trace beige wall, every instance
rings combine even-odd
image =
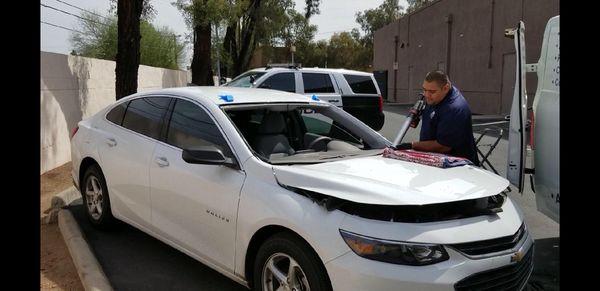
[[[41,173],[46,172],[70,161],[70,131],[81,120],[90,116],[115,101],[115,62],[111,61],[45,52],[40,52],[41,94]],[[170,70],[140,65],[138,73],[138,92],[169,87],[187,86],[188,81],[188,75],[186,71]]]

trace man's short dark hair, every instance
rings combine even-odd
[[[436,71],[432,71],[428,73],[427,74],[425,78],[425,82],[430,82],[434,81],[438,83],[438,85],[443,86],[450,83],[450,81],[448,77],[444,72],[438,70]]]

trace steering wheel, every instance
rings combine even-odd
[[[312,141],[308,146],[309,149],[313,149],[316,151],[325,151],[327,148],[327,142],[328,144],[331,140],[332,142],[332,138],[325,136],[320,136]],[[318,143],[320,143],[323,145],[318,148],[316,148],[317,145],[321,145]]]

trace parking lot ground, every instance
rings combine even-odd
[[[247,289],[201,263],[135,228],[124,223],[117,223],[115,229],[105,231],[94,229],[85,216],[83,205],[79,204],[69,207],[108,279],[115,290],[247,290]],[[528,290],[559,290],[559,238],[554,238],[535,239],[534,269],[528,284]]]
[[[114,229],[102,231],[94,228],[86,218],[83,205],[78,203],[69,207],[83,234],[112,286],[116,290],[247,290],[246,288],[214,270],[177,250],[133,227],[121,222],[117,223]]]
[[[72,185],[70,175],[71,163],[65,164],[40,176],[41,191],[40,196],[40,256],[40,290],[50,290],[54,291],[69,290],[84,290],[66,245],[56,222],[47,225],[44,218],[51,206],[51,200],[54,195],[66,189]]]

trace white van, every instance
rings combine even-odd
[[[519,27],[506,33],[507,37],[514,37],[516,49],[517,68],[515,90],[511,112],[511,117],[509,133],[509,150],[507,168],[507,178],[510,182],[518,187],[519,192],[523,192],[524,180],[524,174],[530,174],[534,177],[532,183],[536,197],[536,202],[538,210],[559,223],[560,189],[560,71],[559,16],[555,16],[548,21],[544,34],[543,43],[539,60],[537,64],[526,64],[525,51],[524,23],[520,22]],[[530,147],[533,152],[534,159],[532,164],[534,167],[525,170],[526,158],[526,129],[527,108],[526,81],[525,76],[527,72],[537,72],[538,84],[533,105],[533,113],[530,119]]]

